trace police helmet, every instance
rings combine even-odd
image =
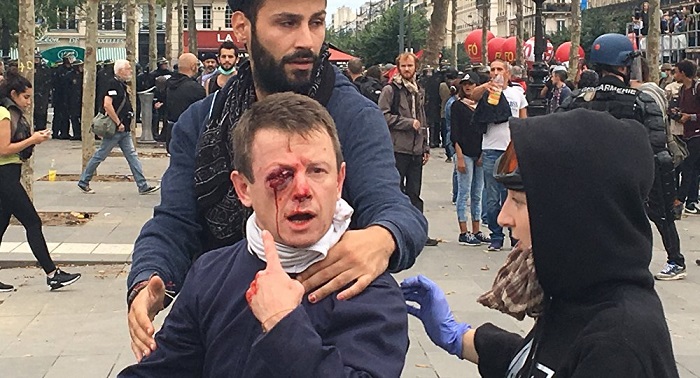
[[[629,66],[634,58],[637,54],[634,50],[633,45],[629,38],[621,34],[611,33],[600,35],[596,38],[591,49],[590,62],[594,63],[616,67],[621,66]]]
[[[157,61],[157,65],[168,64],[168,60],[166,58],[162,57]]]

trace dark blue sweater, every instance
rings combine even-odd
[[[250,378],[297,377],[301,378],[362,377],[400,377],[408,346],[408,333],[407,315],[402,294],[394,279],[387,273],[382,274],[361,294],[347,301],[338,301],[333,294],[315,305],[305,301],[267,333],[262,333],[261,325],[250,310],[245,298],[245,292],[258,271],[265,268],[265,263],[248,252],[246,240],[231,246],[207,253],[197,260],[188,275],[182,290],[156,337],[157,349],[140,363],[127,368],[118,375],[123,378],[132,377],[241,377]]]
[[[397,248],[390,261],[389,270],[395,272],[411,267],[424,245],[427,235],[427,221],[399,189],[399,176],[395,166],[392,143],[384,117],[376,105],[359,93],[354,85],[336,69],[335,86],[327,107],[336,124],[344,158],[347,164],[346,177],[342,197],[355,209],[351,229],[361,229],[373,225],[383,226],[393,235]],[[168,290],[178,292],[195,256],[202,252],[202,224],[200,220],[194,188],[195,159],[198,140],[206,125],[206,120],[214,98],[210,96],[192,105],[182,114],[172,131],[170,164],[162,179],[161,202],[154,210],[154,216],[144,226],[134,246],[133,263],[127,282],[129,288],[157,273],[164,281]]]

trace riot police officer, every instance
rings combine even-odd
[[[81,126],[82,108],[83,86],[83,74],[84,64],[82,60],[77,60],[72,63],[73,69],[69,75],[69,86],[71,95],[68,101],[68,109],[69,117],[72,128],[72,135],[71,140],[81,140]]]
[[[51,92],[51,73],[49,69],[46,65],[40,53],[36,53],[35,56],[34,66],[35,70],[34,83],[34,104],[33,123],[35,130],[45,130],[47,126],[47,115],[49,103],[49,99]]]
[[[53,89],[53,95],[52,99],[54,111],[52,123],[52,137],[55,139],[69,139],[69,124],[70,122],[68,110],[68,99],[70,96],[70,74],[72,70],[70,57],[63,57],[61,65],[54,72],[52,81]]]
[[[680,243],[673,212],[673,203],[676,195],[673,159],[667,147],[665,119],[659,106],[649,94],[631,88],[629,84],[634,62],[639,55],[634,49],[630,40],[624,35],[611,33],[599,36],[592,46],[590,60],[600,78],[598,86],[592,90],[576,90],[560,107],[557,111],[564,111],[576,108],[584,108],[607,112],[620,119],[633,119],[638,121],[648,130],[649,138],[655,157],[656,172],[653,186],[646,204],[647,215],[656,226],[660,234],[668,256],[667,264],[654,278],[661,280],[673,280],[685,278],[686,270],[684,258],[680,250]]]

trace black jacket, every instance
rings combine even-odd
[[[479,356],[479,371],[483,377],[549,377],[604,378],[621,377],[674,378],[678,375],[663,309],[648,268],[652,251],[652,233],[644,210],[644,201],[652,185],[655,167],[646,131],[633,121],[616,119],[604,113],[579,110],[525,119],[511,119],[510,129],[527,197],[534,260],[538,279],[547,298],[544,313],[525,339],[489,324],[478,327],[474,342]]]
[[[166,116],[168,121],[172,122],[176,122],[180,116],[191,104],[204,98],[205,94],[205,89],[193,79],[181,73],[174,73],[167,81],[165,94],[163,99],[166,109]]]
[[[459,146],[463,154],[473,158],[477,158],[481,155],[482,149],[483,131],[477,127],[472,122],[474,111],[460,100],[455,100],[450,107],[451,115],[450,121],[451,133],[451,142]]]

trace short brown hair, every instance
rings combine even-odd
[[[419,67],[419,60],[417,56],[414,53],[410,52],[403,52],[398,55],[396,59],[396,63],[394,63],[398,66],[400,66],[400,61],[410,56],[413,60],[417,71]]]
[[[284,92],[270,95],[255,104],[245,112],[237,124],[230,133],[230,142],[233,146],[234,162],[234,169],[238,171],[253,184],[254,178],[252,167],[252,147],[255,136],[258,131],[266,129],[279,131],[291,135],[300,135],[306,137],[315,132],[325,132],[330,136],[336,156],[336,164],[338,171],[343,161],[342,153],[335,123],[326,109],[318,102],[308,97],[290,92]]]

